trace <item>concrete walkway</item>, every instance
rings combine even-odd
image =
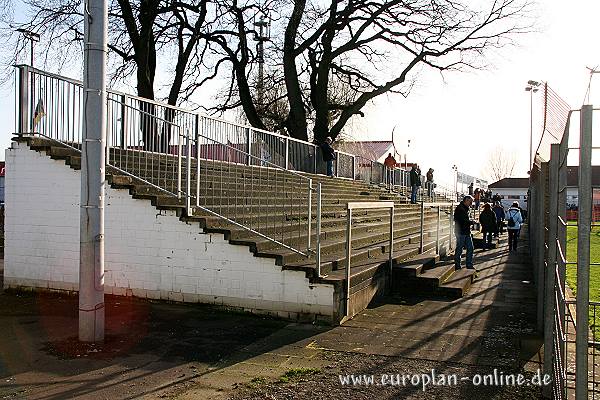
[[[509,254],[505,244],[494,250],[475,252],[479,276],[465,298],[453,301],[443,299],[394,297],[373,305],[343,326],[333,328],[287,323],[281,321],[217,312],[203,307],[129,302],[116,298],[109,300],[108,310],[116,310],[108,325],[110,342],[102,349],[71,347],[76,320],[76,300],[61,298],[30,299],[4,293],[0,298],[0,342],[0,398],[57,399],[68,398],[175,398],[179,399],[330,398],[437,398],[460,399],[499,398],[513,399],[538,398],[538,390],[509,387],[482,388],[467,384],[425,392],[411,388],[342,387],[339,374],[424,373],[433,369],[462,376],[489,372],[495,367],[506,373],[541,369],[538,352],[542,341],[535,331],[535,294],[531,268],[525,255],[527,243],[523,243],[519,253]],[[291,371],[299,375],[298,379],[280,383]]]

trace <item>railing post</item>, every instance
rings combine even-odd
[[[285,138],[285,169],[288,170],[289,168],[289,138]]]
[[[423,253],[424,247],[424,203],[425,202],[421,201],[420,214],[420,238],[419,253]]]
[[[452,201],[450,202],[449,219],[449,250],[450,252],[453,248],[453,222],[454,202]]]
[[[355,180],[356,180],[356,156],[353,156],[352,159],[352,179]]]
[[[317,219],[316,224],[317,222],[316,233],[317,237],[316,238],[316,258],[317,276],[320,277],[321,275],[321,220],[322,204],[321,200],[322,196],[322,187],[320,181],[317,185]]]
[[[441,217],[440,212],[441,210],[439,205],[438,204],[437,211],[437,216],[436,235],[436,254],[439,255],[440,253],[440,219]]]
[[[389,253],[389,269],[388,273],[389,285],[388,293],[391,293],[392,289],[393,279],[393,253],[394,231],[394,209],[393,205],[390,209],[390,230]]]
[[[591,105],[583,105],[581,111],[580,122],[579,163],[579,180],[578,184],[579,198],[577,256],[576,328],[576,388],[575,392],[576,400],[584,400],[588,398],[588,373],[589,297],[590,239],[592,218],[592,197],[593,191],[591,182],[592,142],[592,120],[593,110]]]
[[[126,130],[127,126],[127,108],[126,106],[127,96],[124,94],[120,96],[121,110],[121,122],[120,126],[121,130],[121,148],[125,150],[127,149],[127,134]]]
[[[189,216],[191,215],[191,145],[192,141],[191,139],[189,130],[186,130],[186,140],[187,152],[186,175],[186,215]]]
[[[178,140],[177,138],[178,158],[178,163],[177,184],[177,193],[178,199],[181,199],[182,185],[182,168],[181,139],[181,132],[178,130],[181,128],[177,128],[177,134]]]
[[[19,65],[19,90],[18,109],[17,132],[18,134],[22,134],[30,132],[29,127],[29,97],[34,95],[29,93],[30,85],[29,76],[29,68],[25,65]]]
[[[338,177],[339,177],[339,152],[336,151],[335,166],[335,176]]]
[[[250,128],[245,128],[246,134],[247,148],[247,152],[248,156],[247,157],[247,165],[251,165],[251,159],[250,155],[252,155],[251,149],[252,151],[251,144],[251,132]]]
[[[308,184],[308,212],[307,231],[308,229],[307,236],[307,254],[310,254],[311,248],[312,225],[312,194],[313,192],[312,179],[309,179]]]
[[[348,208],[347,211],[346,241],[346,269],[345,273],[346,277],[346,307],[345,311],[346,313],[346,317],[350,317],[350,304],[351,270],[351,250],[352,246],[351,241],[351,233],[352,213],[352,209]]]
[[[199,207],[200,205],[200,135],[200,115],[196,113],[195,118],[195,132],[196,154],[196,206]]]

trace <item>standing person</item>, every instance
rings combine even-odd
[[[474,192],[474,183],[472,182],[468,187],[468,194],[471,196],[473,196]]]
[[[497,228],[497,221],[495,212],[493,212],[489,203],[484,203],[483,210],[479,216],[479,220],[481,224],[485,248],[491,248],[492,242],[492,235],[496,232]]]
[[[455,260],[455,270],[461,269],[461,259],[463,248],[466,248],[466,269],[474,269],[473,264],[473,254],[474,248],[471,233],[471,222],[469,218],[469,209],[473,202],[473,197],[469,195],[466,195],[456,208],[454,212],[455,232],[456,239]]]
[[[426,174],[426,184],[428,195],[433,201],[434,193],[434,179],[433,174],[434,170],[433,168],[429,168],[428,172]]]
[[[393,157],[391,153],[388,153],[388,157],[383,161],[387,171],[387,182],[390,186],[394,184],[393,179],[394,169],[396,165],[396,161],[394,157]]]
[[[327,165],[327,176],[334,178],[333,169],[333,161],[335,158],[335,150],[331,147],[332,141],[331,137],[327,137],[325,141],[321,144],[322,156]]]
[[[521,227],[523,220],[519,207],[519,203],[515,201],[506,213],[509,247],[509,251],[517,251],[517,247],[518,239]]]
[[[475,189],[473,198],[474,198],[475,209],[478,210],[479,210],[481,198],[481,189],[477,188],[478,189]]]
[[[500,233],[501,235],[503,232],[503,222],[505,218],[505,214],[504,209],[501,205],[499,201],[496,201],[494,205],[493,210],[496,215],[497,224],[497,228],[495,233],[495,237],[498,237]]]
[[[416,204],[417,200],[417,193],[418,189],[421,185],[421,182],[420,175],[418,172],[418,167],[415,165],[413,165],[410,172],[409,179],[410,177],[411,193],[411,202],[412,204]]]

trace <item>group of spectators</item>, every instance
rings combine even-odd
[[[505,211],[500,201],[496,201],[493,206],[486,202],[479,216],[479,220],[486,248],[491,246],[493,237],[498,237],[502,233],[505,225],[508,232],[509,252],[516,252],[521,226],[524,220],[519,203],[515,201],[509,209]],[[474,269],[473,262],[473,253],[474,249],[471,232],[471,227],[476,222],[470,219],[470,209],[474,204],[475,200],[473,196],[467,194],[456,208],[454,213],[456,244],[455,255],[455,269],[461,269],[461,259],[463,250],[466,249],[466,269]]]

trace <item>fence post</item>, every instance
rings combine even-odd
[[[591,105],[583,105],[581,111],[579,154],[579,180],[578,185],[579,197],[577,259],[576,332],[576,400],[584,400],[588,398],[588,347],[589,290],[590,244],[592,204],[591,166],[592,156],[592,118],[593,110]]]
[[[355,180],[356,180],[356,156],[353,155],[352,160],[352,179]]]
[[[31,94],[32,98],[34,95],[29,93],[30,86],[30,82],[28,77],[29,73],[29,69],[27,65],[22,65],[18,67],[19,69],[19,89],[18,112],[17,133],[22,134],[30,132],[29,127],[29,101],[28,99]]]
[[[186,156],[187,160],[186,165],[186,215],[191,216],[191,145],[192,141],[190,136],[190,132],[186,130],[186,140],[187,152]]]
[[[454,201],[450,201],[449,217],[449,250],[453,250],[453,238],[452,240],[453,234],[453,219],[454,205]]]
[[[423,253],[424,247],[424,202],[421,201],[420,214],[420,238],[419,253]]]
[[[390,231],[389,254],[389,273],[388,277],[389,281],[389,288],[388,293],[391,293],[393,274],[393,252],[394,230],[394,207],[390,207]]]
[[[557,250],[556,246],[558,210],[558,194],[557,190],[558,184],[559,150],[559,144],[551,144],[551,155],[549,165],[549,191],[550,197],[549,201],[548,228],[548,237],[547,241],[548,251],[545,270],[546,276],[544,334],[544,373],[553,376],[553,364],[554,354],[553,331],[555,308],[555,279],[556,257]],[[551,387],[545,385],[543,394],[547,397],[551,396]]]

